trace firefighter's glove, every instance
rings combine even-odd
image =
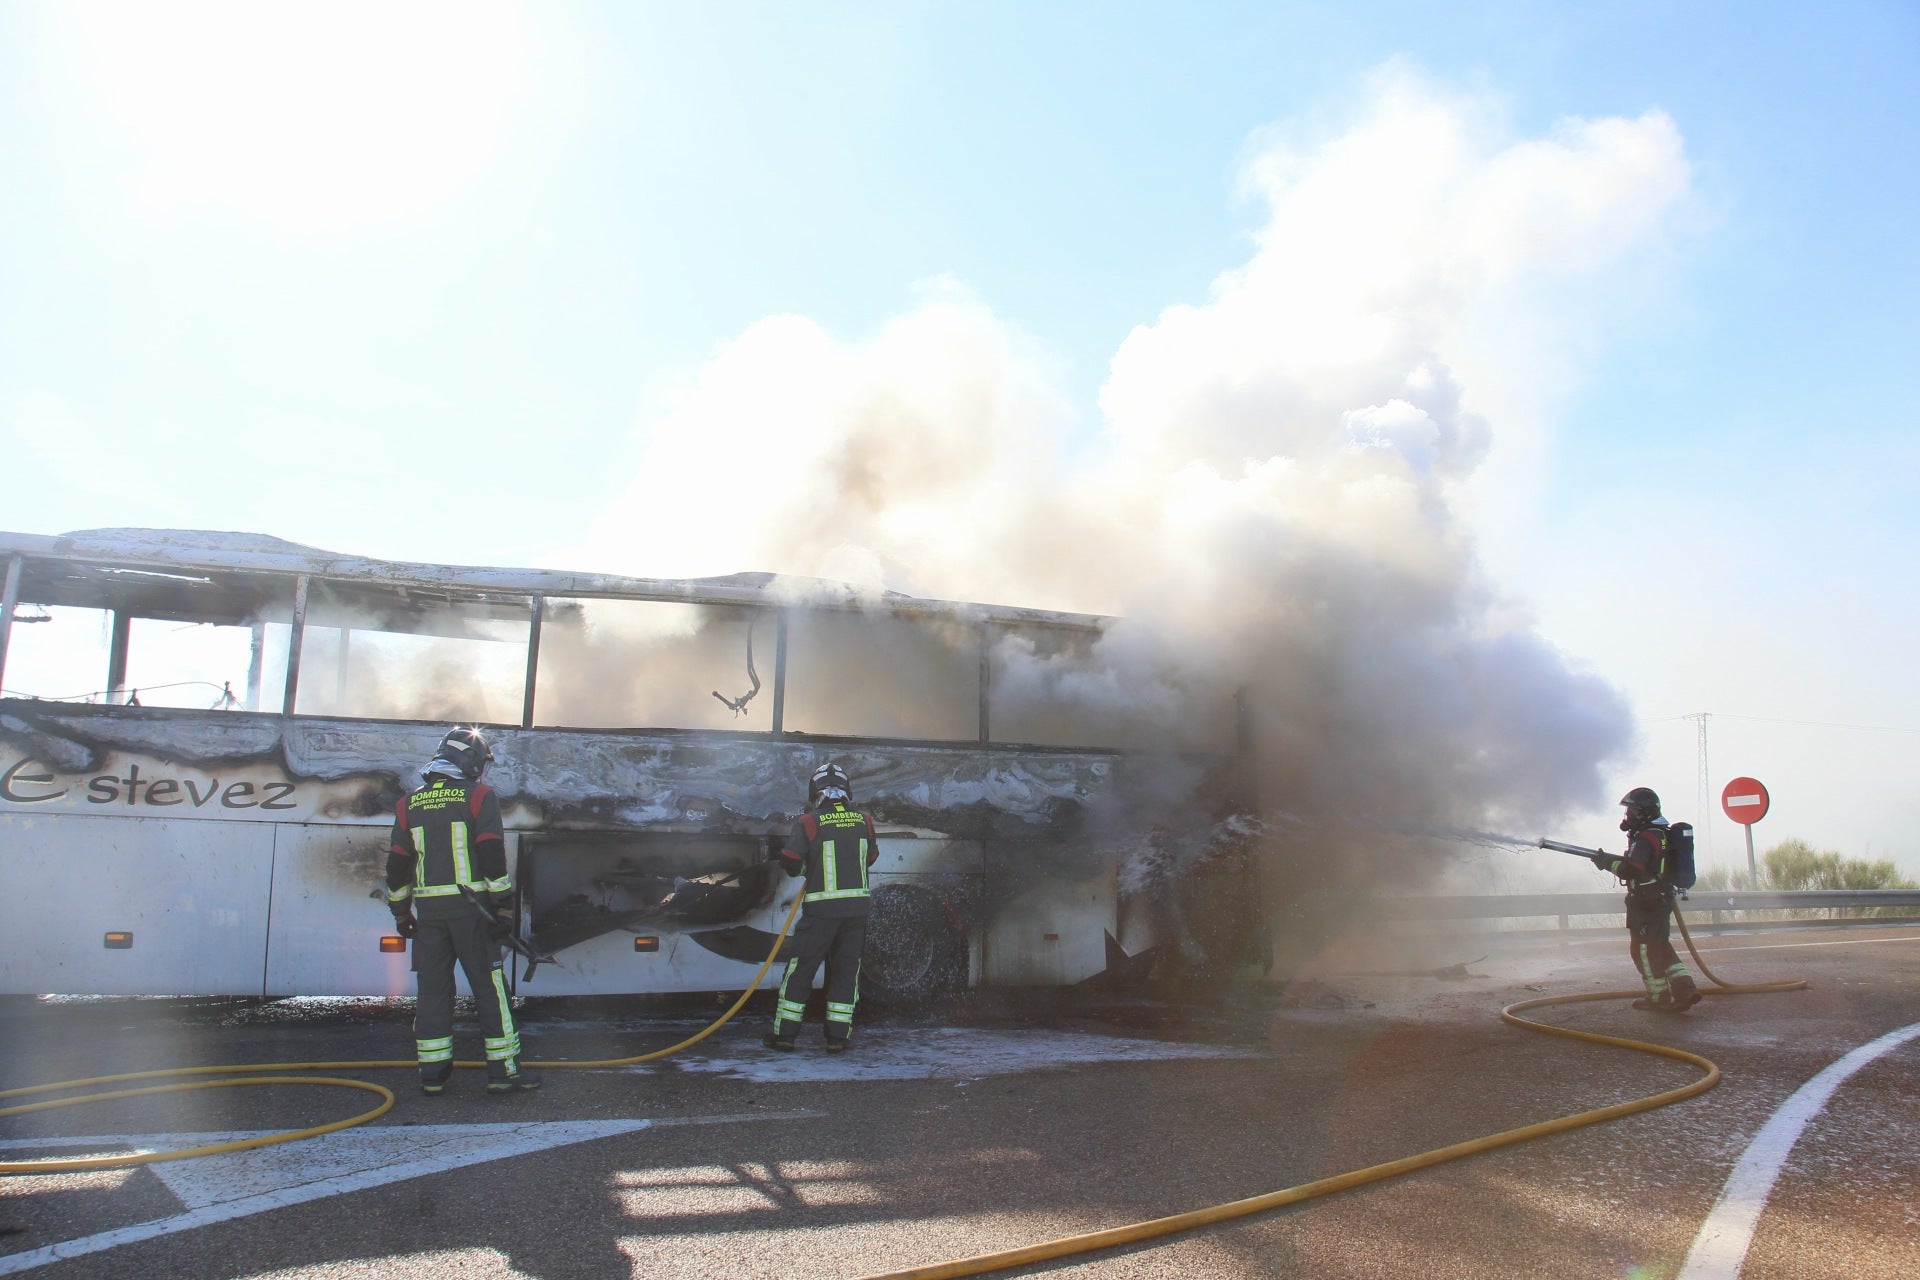
[[[417,921],[410,911],[403,914],[396,914],[394,918],[395,930],[402,938],[411,939],[417,935]]]
[[[476,901],[486,913],[487,921],[486,927],[489,937],[497,941],[512,935],[515,931],[511,896],[488,893],[476,896]]]
[[[1601,853],[1590,855],[1590,861],[1599,869],[1610,874],[1615,873],[1615,866],[1617,859],[1612,855]]]

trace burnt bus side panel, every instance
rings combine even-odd
[[[500,794],[525,928],[561,949],[562,966],[538,974],[532,993],[727,989],[752,973],[696,939],[712,929],[777,930],[798,888],[764,863],[799,811],[813,766],[830,757],[854,774],[857,800],[888,830],[875,885],[898,878],[936,896],[975,954],[969,970],[1005,982],[1072,982],[1098,969],[1087,943],[1112,927],[1112,896],[1094,886],[1066,917],[1041,908],[1049,882],[1078,885],[1101,861],[1087,855],[1086,816],[1119,786],[1113,753],[863,741],[813,741],[686,731],[620,731],[488,729],[498,758],[486,779]],[[440,741],[445,725],[10,701],[0,703],[0,860],[14,893],[0,897],[0,925],[10,940],[0,991],[186,994],[400,994],[412,989],[406,956],[379,953],[376,942],[391,926],[380,897],[390,813]],[[1023,901],[1013,908],[1003,947],[992,951],[997,899],[981,851],[1020,863]],[[138,959],[101,947],[105,930],[133,930]],[[642,933],[661,938],[658,952],[636,953],[631,938]],[[1060,867],[1033,875],[1040,850]]]
[[[556,952],[612,931],[652,935],[727,924],[773,902],[775,870],[768,861],[768,841],[756,837],[682,833],[634,834],[561,832],[522,836],[517,880],[538,948]]]
[[[912,742],[764,737],[715,731],[591,731],[486,727],[497,758],[485,779],[500,795],[509,828],[604,830],[675,829],[777,836],[800,811],[811,771],[822,759],[834,759],[854,776],[856,800],[882,820],[972,838],[1027,838],[1068,834],[1084,809],[1117,785],[1117,753]],[[202,803],[176,816],[334,821],[381,817],[417,779],[447,727],[440,723],[336,720],[226,711],[208,712],[0,700],[0,772],[24,763],[35,776],[52,773],[62,782],[0,790],[0,812],[14,802],[13,792],[42,794],[104,771],[117,753],[213,774],[260,767],[295,787],[279,799],[295,807],[247,815]],[[88,796],[72,791],[58,803],[32,806],[41,811],[87,811]]]
[[[269,824],[196,822],[161,818],[116,818],[0,812],[0,937],[0,991],[8,994],[261,995],[277,828]],[[111,949],[104,944],[109,932],[130,933],[131,946]]]
[[[1103,972],[1107,966],[1106,940],[1116,921],[1116,875],[1111,862],[1089,867],[1081,879],[1070,883],[1046,881],[1000,905],[994,916],[993,927],[981,940],[980,981],[993,986],[1068,986]]]
[[[383,881],[389,826],[303,823],[276,824],[275,856],[269,916],[271,921],[265,956],[265,996],[303,995],[412,996],[415,984],[408,954],[381,953],[378,938],[393,932],[392,919],[383,902],[370,897]]]

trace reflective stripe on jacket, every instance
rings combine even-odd
[[[1639,883],[1655,883],[1664,887],[1671,885],[1673,872],[1668,849],[1668,834],[1667,819],[1659,818],[1653,824],[1630,833],[1625,857],[1621,859],[1617,873],[1623,878]]]
[[[794,825],[778,857],[791,875],[805,875],[803,898],[807,904],[835,902],[864,905],[869,896],[868,870],[878,858],[877,837],[870,816],[834,801],[817,812],[805,814]]]
[[[386,876],[389,902],[398,905],[410,900],[458,896],[462,885],[480,894],[503,894],[510,891],[498,797],[488,785],[433,774],[421,788],[398,802],[389,850]]]

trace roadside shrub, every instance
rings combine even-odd
[[[1849,858],[1835,851],[1817,851],[1805,839],[1791,838],[1769,848],[1758,858],[1760,875],[1757,885],[1748,874],[1715,867],[1700,877],[1696,889],[1712,891],[1892,890],[1920,888],[1914,881],[1902,877],[1892,859]],[[1804,917],[1832,914],[1832,908],[1765,914]],[[1909,908],[1868,908],[1872,915],[1907,915]]]

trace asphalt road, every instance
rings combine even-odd
[[[395,1109],[364,1127],[256,1151],[121,1171],[0,1177],[0,1273],[47,1277],[710,1277],[851,1278],[1055,1238],[1247,1197],[1486,1134],[1674,1087],[1698,1076],[1686,1064],[1523,1032],[1495,1016],[1514,999],[1614,988],[1631,982],[1623,936],[1507,949],[1467,942],[1389,946],[1376,937],[1331,950],[1296,983],[1204,999],[974,997],[938,1018],[876,1018],[859,1026],[853,1053],[827,1058],[813,1026],[792,1056],[761,1049],[758,1008],[669,1061],[631,1069],[550,1070],[539,1094],[496,1099],[465,1071],[445,1097],[422,1098],[407,1071],[363,1071],[399,1093]],[[1191,1233],[1007,1274],[1087,1277],[1676,1277],[1732,1170],[1794,1093],[1858,1047],[1920,1021],[1920,930],[1793,932],[1703,941],[1711,967],[1729,982],[1807,976],[1809,991],[1711,999],[1683,1018],[1659,1018],[1610,1001],[1547,1011],[1543,1019],[1687,1047],[1719,1063],[1725,1082],[1696,1100]],[[1753,1280],[1911,1280],[1920,1266],[1920,1036],[1862,1065],[1813,1110],[1755,1215],[1738,1274]],[[187,1063],[389,1059],[411,1052],[405,1001],[0,1000],[0,1088]],[[343,1118],[373,1101],[359,1092],[280,1086],[198,1091],[13,1117],[0,1126],[0,1161],[180,1145]],[[531,1000],[520,1010],[529,1058],[588,1058],[640,1053],[691,1035],[719,1009]]]

